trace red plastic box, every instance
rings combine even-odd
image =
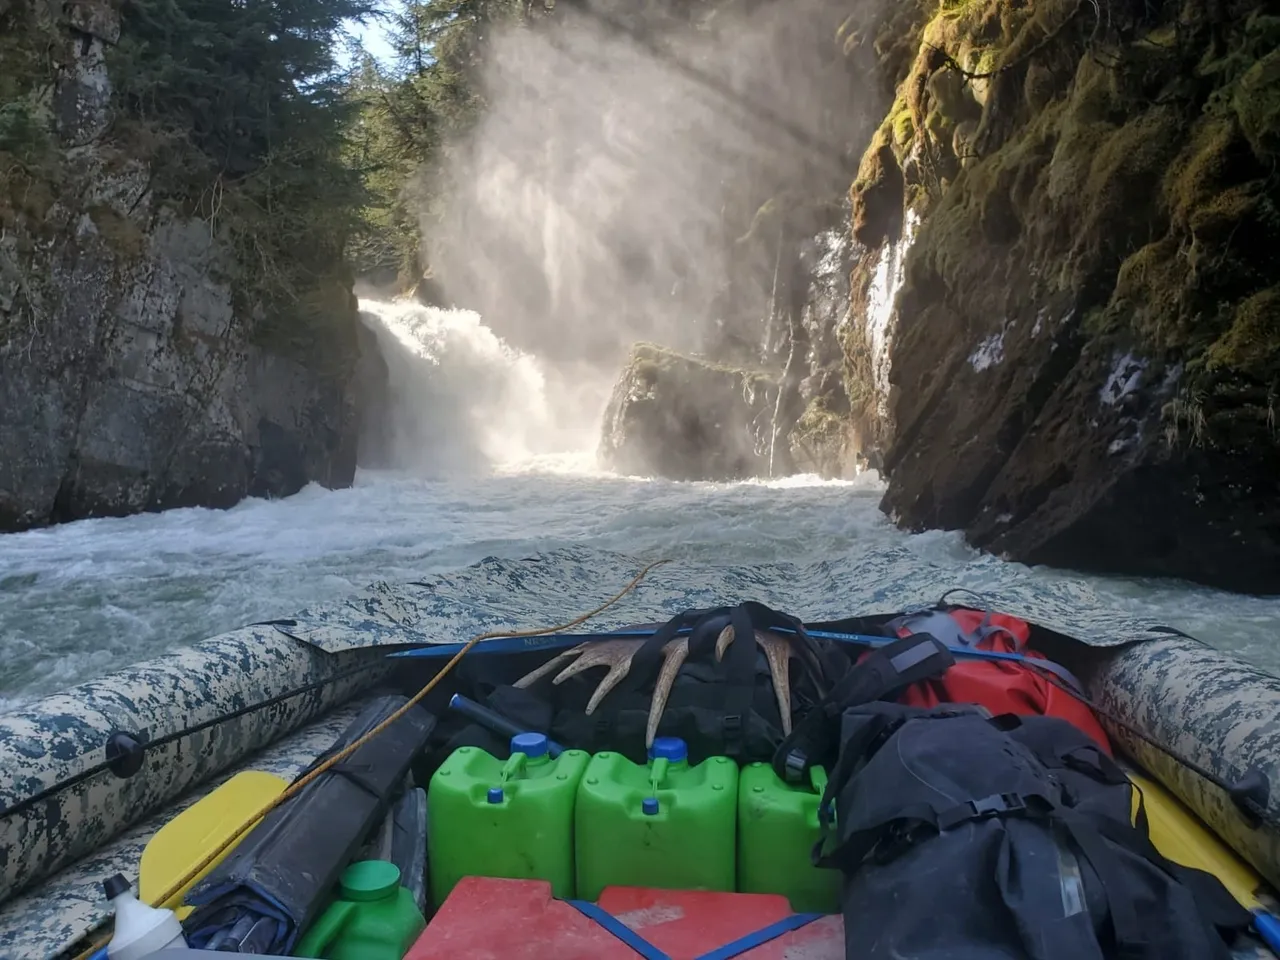
[[[695,960],[713,952],[723,958],[722,948],[794,915],[783,896],[621,887],[605,888],[597,907],[644,940],[653,952],[641,953],[569,902],[554,900],[547,882],[467,877],[456,886],[404,960],[635,960],[639,957]],[[824,916],[731,955],[749,960],[845,960],[842,918]]]

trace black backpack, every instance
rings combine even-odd
[[[991,718],[980,707],[956,705],[927,709],[877,702],[850,708],[843,713],[840,753],[821,806],[828,834],[814,861],[843,870],[842,912],[849,960],[900,958],[962,960],[1229,960],[1228,942],[1252,919],[1213,875],[1170,863],[1152,847],[1141,811],[1136,828],[1131,821],[1132,786],[1119,766],[1076,726],[1055,717],[1005,715]]]

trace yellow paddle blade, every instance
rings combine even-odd
[[[1184,866],[1200,869],[1216,876],[1237,901],[1248,910],[1260,906],[1255,893],[1263,884],[1262,878],[1190,810],[1161,785],[1128,769],[1128,777],[1141,791],[1148,819],[1150,839],[1158,851],[1169,860]],[[1139,798],[1138,791],[1133,791],[1132,815],[1136,820]]]
[[[147,904],[177,882],[191,868],[235,832],[251,814],[283,792],[288,783],[280,776],[258,771],[241,771],[168,822],[156,832],[143,850],[139,867],[139,898]],[[180,920],[194,908],[181,905],[185,893],[228,855],[235,848],[232,844],[162,905],[174,910]]]

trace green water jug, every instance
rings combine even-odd
[[[386,861],[368,860],[349,864],[340,877],[341,896],[325,910],[300,939],[292,955],[301,958],[322,958],[326,960],[401,960],[425,927],[425,921],[414,900],[412,893],[400,884],[401,876],[397,865]]]
[[[511,758],[503,762],[478,747],[458,747],[431,778],[428,793],[428,847],[433,903],[440,905],[463,876],[478,876],[548,880],[556,898],[574,897],[573,813],[575,794],[590,757],[584,750],[566,750],[554,759],[549,756],[547,737],[538,733],[521,733],[511,739]]]
[[[649,763],[643,767],[614,752],[601,752],[592,758],[579,788],[575,816],[578,897],[595,901],[606,886],[620,885],[733,892],[735,884],[735,831],[738,771],[736,764],[727,757],[713,757],[693,766],[688,763],[686,742],[678,738],[657,738],[651,748]]]
[[[768,763],[755,762],[741,770],[738,795],[737,891],[741,892],[779,894],[787,897],[794,912],[839,913],[840,871],[816,867],[811,862],[811,852],[820,837],[818,807],[827,782],[826,770],[818,766],[810,767],[808,783],[791,785],[781,780]]]

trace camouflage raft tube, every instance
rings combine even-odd
[[[441,656],[396,657],[407,649],[459,644],[479,632],[527,630],[563,622],[605,603],[653,559],[575,548],[518,560],[489,560],[406,584],[376,584],[363,594],[278,621],[254,624],[22,706],[0,717],[0,952],[4,960],[74,958],[111,920],[101,881],[117,872],[136,883],[141,850],[160,827],[240,770],[264,770],[291,781],[330,748],[375,693],[413,694],[446,661]],[[1116,749],[1182,801],[1273,887],[1280,886],[1280,679],[1158,623],[1115,615],[1079,583],[1028,579],[949,601],[1012,614],[1034,624],[1033,644],[1080,679]],[[948,586],[913,553],[810,565],[705,566],[674,562],[653,569],[632,592],[575,631],[595,633],[665,620],[682,611],[754,600],[810,622],[928,608]],[[468,666],[506,658],[517,676],[547,660],[556,641],[537,638],[484,641],[423,704],[429,712],[444,718],[452,691],[471,692]],[[1210,781],[1152,743],[1198,765]],[[1220,785],[1237,786],[1235,798]]]

